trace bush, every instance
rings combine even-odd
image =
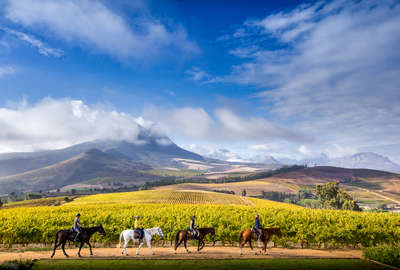
[[[374,247],[369,247],[363,248],[363,253],[365,258],[381,262],[382,263],[398,267],[400,267],[400,247],[398,246],[376,246]]]

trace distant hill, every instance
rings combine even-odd
[[[91,149],[97,149],[112,154],[113,152],[128,159],[135,161],[144,163],[154,167],[171,166],[176,166],[175,158],[188,159],[200,161],[204,161],[203,157],[197,154],[181,148],[174,143],[167,137],[154,135],[146,131],[142,131],[142,133],[135,142],[103,140],[83,143],[71,146],[63,149],[34,152],[20,153],[12,153],[0,154],[0,177],[10,175],[17,174],[37,169],[57,163],[66,160],[83,153]]]
[[[276,178],[297,179],[301,179],[305,180],[310,179],[317,179],[325,181],[331,181],[348,182],[355,181],[359,178],[377,178],[384,179],[399,178],[400,180],[400,175],[394,173],[382,171],[367,169],[356,169],[344,168],[328,166],[317,166],[315,167],[311,167],[286,173],[279,174],[274,176]]]
[[[132,181],[139,184],[153,178],[158,178],[145,171],[152,169],[148,165],[120,157],[116,155],[106,153],[97,149],[92,149],[83,153],[61,162],[35,170],[31,170],[26,172],[9,176],[0,177],[0,188],[3,192],[18,191],[33,191],[54,189],[73,184],[91,181],[101,181],[109,178],[123,182]]]
[[[329,166],[347,168],[358,168],[371,169],[385,171],[396,172],[400,172],[400,165],[392,161],[388,158],[384,156],[375,153],[369,152],[364,152],[351,155],[345,156],[337,158],[330,158],[323,154],[319,157],[310,159],[306,159],[299,161],[291,159],[285,159],[279,160],[284,164],[296,164],[314,166]]]

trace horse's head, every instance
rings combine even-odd
[[[104,236],[106,236],[106,233],[101,223],[99,226],[98,232]]]
[[[282,238],[282,234],[280,228],[274,228],[274,232],[276,236],[280,238],[281,236]]]
[[[216,240],[215,239],[216,233],[215,235],[215,230],[216,229],[212,228],[210,234],[213,242],[213,246],[215,246]]]
[[[162,239],[164,237],[161,227],[157,226],[159,227],[156,227],[157,231],[157,233]]]

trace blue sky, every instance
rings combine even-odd
[[[137,122],[157,132],[164,133],[181,146],[205,155],[228,160],[262,161],[269,156],[298,159],[316,157],[322,154],[335,157],[373,150],[400,163],[400,113],[398,103],[400,99],[400,54],[397,49],[400,43],[400,7],[398,1],[331,1],[311,2],[289,1],[253,1],[250,5],[243,1],[106,1],[86,0],[51,1],[3,0],[0,4],[0,151],[28,151],[47,148],[58,148],[90,139],[123,137],[134,138],[137,131],[133,127]]]

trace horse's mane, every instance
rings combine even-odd
[[[281,233],[280,228],[274,227],[276,228],[265,228],[265,230],[264,228],[265,232],[274,234],[279,233]]]

